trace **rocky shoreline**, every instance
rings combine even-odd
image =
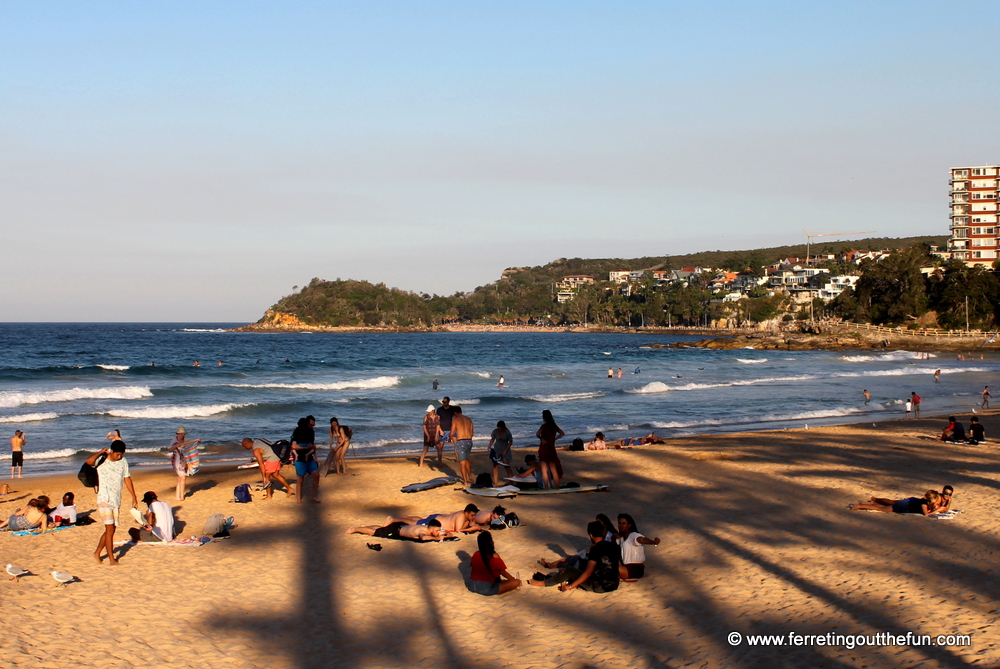
[[[881,332],[863,332],[847,330],[828,334],[790,333],[767,333],[709,338],[695,342],[684,342],[666,345],[653,343],[652,348],[683,348],[692,347],[723,350],[751,348],[761,350],[829,350],[833,351],[868,350],[950,351],[971,354],[986,351],[1000,351],[1000,341],[989,341],[988,337],[979,333],[966,336],[945,335],[930,337]]]

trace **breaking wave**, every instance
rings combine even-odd
[[[30,404],[71,401],[86,399],[124,399],[128,400],[148,398],[154,396],[149,387],[143,386],[120,386],[116,387],[92,388],[82,388],[78,387],[69,389],[38,392],[16,392],[12,391],[0,392],[0,407],[7,408]]]
[[[227,412],[234,409],[256,405],[252,403],[245,403],[237,404],[224,404],[193,406],[166,406],[132,410],[122,409],[114,409],[104,412],[108,415],[123,418],[148,418],[161,419],[206,417]]]

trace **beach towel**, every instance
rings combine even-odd
[[[73,525],[69,525],[67,526],[59,526],[42,531],[40,528],[36,529],[22,530],[11,532],[11,536],[35,536],[48,533],[71,529],[77,526]]]
[[[186,539],[178,539],[168,542],[141,542],[137,543],[127,540],[113,542],[117,546],[125,545],[142,546],[169,546],[174,547],[179,546],[196,547],[219,540],[204,536],[201,537],[194,537]]]
[[[947,520],[954,519],[958,514],[964,512],[961,510],[951,510],[943,512],[930,514],[926,517],[933,519],[938,520]]]
[[[459,482],[461,478],[452,476],[438,477],[422,483],[418,483],[410,484],[401,488],[401,492],[406,493],[412,493],[431,489]]]
[[[187,475],[191,476],[197,473],[200,468],[200,463],[199,444],[195,443],[188,443],[181,449],[181,453],[187,471]]]

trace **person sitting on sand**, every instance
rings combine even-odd
[[[47,530],[49,522],[46,510],[50,499],[45,496],[39,496],[28,501],[26,506],[16,510],[6,521],[0,521],[0,529],[7,529],[13,531],[34,529],[39,528],[43,531]]]
[[[645,552],[643,546],[648,545],[657,546],[661,543],[658,537],[651,540],[640,534],[632,517],[628,514],[621,513],[617,515],[618,525],[618,537],[617,542],[620,546],[621,552],[621,561],[619,567],[619,575],[622,580],[633,581],[643,577],[644,573]]]
[[[245,449],[250,450],[259,467],[262,477],[265,490],[265,499],[271,499],[273,492],[272,478],[283,484],[286,495],[291,493],[291,486],[281,473],[282,464],[280,459],[268,444],[258,439],[243,438],[241,444]]]
[[[435,520],[440,523],[443,530],[450,532],[474,532],[488,528],[476,523],[476,516],[480,511],[476,505],[470,503],[463,510],[454,512],[450,514],[441,514],[435,513],[423,518],[416,516],[406,516],[397,518],[391,517],[387,519],[387,523],[402,522],[408,525],[426,525]]]
[[[604,525],[599,521],[592,521],[586,526],[591,543],[588,553],[586,566],[582,571],[578,568],[567,565],[555,573],[547,576],[537,573],[528,581],[529,585],[546,587],[560,584],[559,589],[563,592],[579,588],[597,593],[616,591],[620,584],[619,567],[619,548],[603,538],[606,532]]]
[[[58,525],[74,525],[77,520],[77,509],[75,503],[75,496],[73,492],[68,492],[63,495],[61,503],[48,514],[51,521]],[[56,518],[59,519],[57,523]]]
[[[464,581],[469,592],[489,596],[506,593],[521,586],[521,581],[516,578],[509,573],[505,564],[495,550],[495,545],[490,531],[484,531],[477,536],[478,551],[472,556],[470,577]]]
[[[986,441],[984,427],[980,424],[978,416],[974,416],[970,419],[969,436],[968,443],[974,445],[985,442]]]
[[[949,425],[943,430],[942,435],[939,439],[940,441],[957,443],[958,442],[963,442],[966,440],[964,427],[956,420],[955,416],[949,416]]]
[[[174,520],[172,510],[168,503],[158,500],[155,492],[149,491],[144,494],[142,502],[147,505],[147,512],[144,516],[144,522],[141,528],[129,528],[128,533],[133,543],[146,542],[171,542],[174,538]]]
[[[851,508],[855,511],[869,510],[903,514],[921,514],[926,516],[939,511],[940,495],[936,491],[928,490],[922,498],[913,497],[904,499],[893,500],[884,498],[873,498],[868,502],[859,502]]]
[[[593,441],[585,443],[585,450],[606,450],[607,446],[604,433],[602,432],[597,432]]]
[[[386,539],[408,539],[420,541],[440,541],[449,537],[449,533],[441,529],[441,523],[434,518],[425,525],[408,524],[388,517],[386,525],[382,526],[371,525],[367,526],[351,526],[344,533],[345,535],[354,534],[361,534]]]

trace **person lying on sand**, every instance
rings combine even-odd
[[[422,541],[440,541],[448,538],[449,533],[442,530],[440,522],[434,519],[425,525],[416,525],[394,520],[390,516],[385,526],[351,526],[343,533],[347,535],[356,533],[386,539],[408,539]]]
[[[25,507],[18,509],[6,520],[0,521],[0,529],[8,529],[12,531],[27,530],[39,528],[44,532],[48,527],[48,517],[46,511],[50,500],[45,495],[30,500]]]
[[[855,511],[869,510],[903,514],[921,514],[926,516],[941,510],[939,506],[941,497],[935,490],[928,490],[922,498],[913,497],[904,499],[893,500],[884,498],[873,498],[868,502],[859,502],[851,508]],[[881,502],[889,502],[887,505]]]
[[[503,516],[506,512],[505,507],[498,505],[491,510],[479,511],[476,515],[474,521],[478,526],[489,527],[491,522]]]
[[[592,545],[588,552],[586,565],[582,571],[576,567],[566,565],[557,572],[546,576],[540,573],[534,574],[532,579],[528,581],[529,585],[547,587],[560,584],[559,589],[564,592],[579,588],[597,593],[611,592],[617,589],[620,583],[619,568],[619,547],[604,539],[606,529],[603,523],[595,520],[588,523],[587,530]],[[543,561],[543,567],[547,564]]]
[[[585,450],[607,450],[607,444],[605,440],[605,436],[603,432],[597,432],[593,440],[585,444]]]
[[[431,514],[424,519],[417,516],[406,516],[397,518],[391,517],[387,518],[387,522],[402,522],[408,525],[426,525],[435,520],[440,523],[443,530],[450,532],[472,532],[487,529],[489,525],[483,526],[476,522],[477,515],[480,511],[476,505],[470,503],[461,511],[457,511],[450,514]]]
[[[948,485],[943,487],[938,504],[932,513],[939,513],[950,510],[951,502],[954,490],[952,486]],[[892,506],[898,500],[894,500],[887,498],[878,498],[874,496],[870,498],[870,503]]]

